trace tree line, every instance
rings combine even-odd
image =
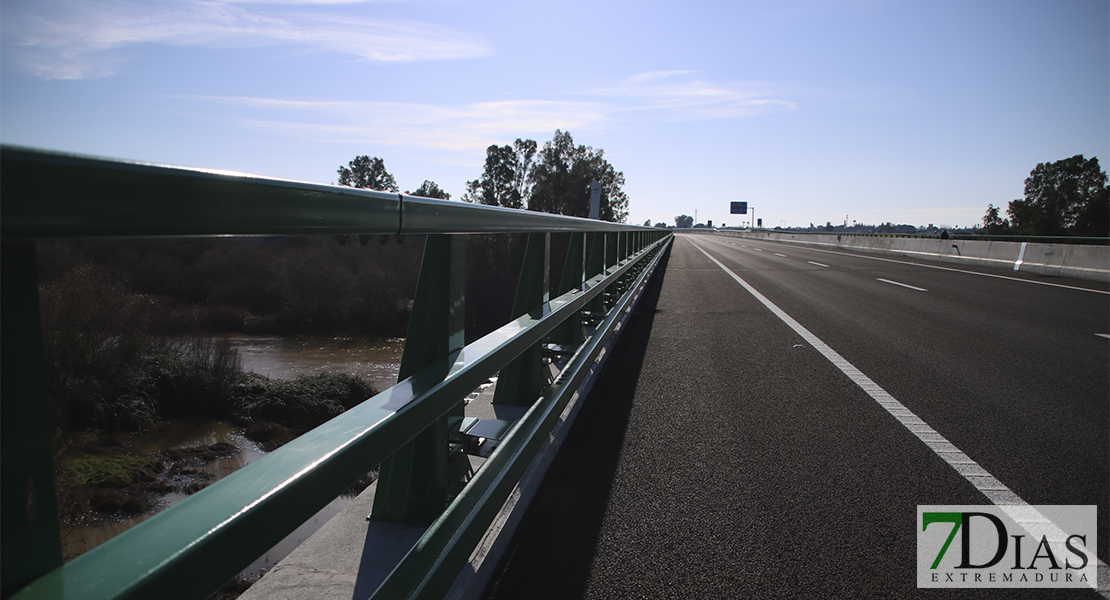
[[[600,220],[624,223],[627,219],[629,199],[622,188],[625,183],[623,172],[618,171],[604,158],[604,150],[575,143],[570,133],[556,130],[553,138],[540,147],[535,140],[519,138],[512,143],[501,146],[494,144],[487,147],[483,173],[476,179],[467,182],[466,190],[460,199],[466,202],[580,217],[589,217],[591,181],[597,180],[601,185]],[[383,191],[399,192],[394,178],[386,169],[382,158],[363,155],[338,168],[339,185]],[[450,200],[450,195],[432,181],[427,180],[418,188],[405,194]]]
[[[1082,154],[1069,158],[1037,165],[1025,181],[1024,197],[1009,202],[1006,211],[1008,218],[1000,216],[1001,208],[990,204],[982,220],[986,233],[994,235],[1014,234],[1019,235],[1110,237],[1110,193],[1107,186],[1107,174],[1101,169],[1097,157],[1086,159]]]
[[[339,176],[338,185],[379,191],[400,192],[394,177],[386,170],[383,158],[361,155],[350,161],[347,166],[340,166],[337,171]],[[415,190],[404,192],[409,195],[449,200],[451,196],[434,182],[426,179],[423,184]]]

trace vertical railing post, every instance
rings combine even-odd
[[[576,289],[581,289],[585,278],[585,237],[583,232],[575,232],[571,234],[558,293],[560,296]],[[580,313],[563,321],[549,336],[549,341],[555,344],[571,346],[578,346],[585,340],[585,336]]]
[[[601,274],[607,265],[606,254],[608,233],[602,232],[592,233],[593,241],[588,259],[586,278],[589,279]]]
[[[608,239],[609,233],[597,232],[592,234],[593,242],[590,252],[585,276],[587,280],[601,274],[605,269],[607,265],[606,251],[608,247]],[[583,313],[587,320],[599,319],[606,311],[604,296],[599,294],[585,306]]]
[[[540,308],[550,300],[549,266],[550,254],[550,233],[530,233],[513,306],[512,320]],[[499,372],[493,403],[520,406],[529,406],[539,397],[545,383],[542,371],[542,342],[523,352]]]
[[[0,537],[0,562],[3,566],[0,595],[6,597],[62,564],[56,495],[54,485],[49,410],[46,399],[34,242],[4,242],[0,248],[0,305],[3,309],[0,318],[0,411],[4,417],[0,421],[0,522],[3,533]]]
[[[611,232],[606,234],[607,240],[605,257],[606,263],[606,271],[618,265],[621,259],[620,254],[620,238],[622,234],[619,232]],[[621,293],[617,284],[619,282],[613,282],[602,294],[605,298],[605,313],[612,306],[616,299],[620,297]]]
[[[620,258],[618,253],[619,245],[619,232],[611,232],[606,234],[607,243],[605,256],[606,262],[606,269],[618,265]]]
[[[449,358],[465,346],[464,307],[465,237],[454,235],[429,235],[426,241],[407,335],[398,377],[401,381],[426,368],[442,361],[449,367]],[[413,524],[428,523],[441,514],[454,490],[449,468],[448,419],[453,416],[463,417],[462,400],[448,416],[438,419],[420,434],[402,447],[382,463],[371,517],[376,520]]]

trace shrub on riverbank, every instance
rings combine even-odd
[[[345,374],[322,374],[290,381],[273,380],[253,373],[243,373],[236,350],[226,341],[201,336],[172,340],[148,333],[149,298],[129,292],[126,276],[91,264],[73,269],[41,289],[42,324],[48,391],[54,418],[56,443],[67,432],[96,428],[108,432],[135,432],[148,429],[162,419],[183,416],[200,416],[249,422],[256,420],[271,421],[301,432],[320,424],[374,394],[373,388],[360,378]]]
[[[148,429],[163,419],[185,416],[201,416],[216,419],[232,419],[245,425],[259,421],[272,422],[299,433],[312,429],[377,393],[369,383],[355,375],[326,373],[300,377],[291,381],[270,378],[251,372],[242,372],[236,351],[226,342],[198,338],[180,342],[155,341],[135,353],[133,360],[88,374],[51,401],[63,404],[69,430],[78,431],[94,428],[110,432],[134,433]]]
[[[291,381],[271,379],[250,372],[241,374],[231,389],[231,410],[235,418],[249,422],[274,422],[293,430],[306,431],[323,423],[375,394],[376,390],[361,378],[352,375],[323,373],[312,376],[303,376]]]
[[[185,416],[231,417],[230,393],[234,384],[242,375],[236,352],[228,343],[199,338],[173,342],[155,338],[129,342],[130,348],[125,352],[112,352],[111,360],[83,365],[69,373],[48,359],[48,391],[58,433],[95,428],[110,432],[136,432],[148,429],[165,418]]]

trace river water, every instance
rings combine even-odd
[[[279,379],[293,379],[301,375],[314,375],[324,371],[335,373],[350,373],[364,378],[380,391],[396,384],[404,338],[358,338],[342,337],[328,338],[230,335],[221,337],[229,340],[237,350],[244,370]]]
[[[224,336],[238,352],[243,369],[278,379],[293,379],[302,375],[313,375],[323,372],[355,374],[368,380],[379,392],[395,384],[404,343],[404,338],[295,337],[231,335]],[[208,446],[218,443],[229,443],[240,449],[234,456],[213,461],[201,467],[217,480],[265,455],[254,442],[243,436],[240,430],[229,422],[200,419],[178,419],[165,422],[134,440],[135,451],[152,453],[174,448]],[[339,496],[243,572],[250,577],[272,567],[350,502],[351,497]],[[62,527],[63,555],[69,558],[83,553],[151,517],[153,512],[121,521],[85,527]],[[156,508],[160,511],[187,497],[183,492],[164,495]]]

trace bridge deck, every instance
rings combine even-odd
[[[1107,397],[1110,348],[1098,334],[1110,332],[1106,294],[972,275],[762,242],[679,235],[666,262],[665,276],[653,282],[522,522],[485,595],[489,598],[917,597],[915,513],[918,504],[989,504],[988,497],[877,403],[874,398],[697,248],[705,249],[1031,504],[1098,504],[1100,559],[1107,561],[1108,437]],[[928,590],[929,597],[1099,597],[1091,590]],[[1055,279],[1049,281],[1104,290],[1106,285]]]

